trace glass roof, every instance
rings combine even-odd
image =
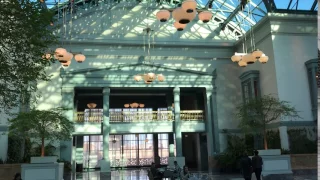
[[[274,1],[275,9],[293,10],[311,11],[317,11],[318,9],[318,0],[272,0]]]
[[[223,32],[226,27],[233,32],[239,37],[240,36],[247,31],[254,25],[258,22],[269,12],[292,13],[292,12],[296,13],[300,12],[307,13],[315,13],[318,9],[318,0],[251,0],[247,3],[242,12],[241,2],[246,0],[196,0],[198,4],[199,9],[205,8],[209,8],[213,13],[213,20],[220,23],[220,27],[214,31]],[[51,8],[59,3],[64,4],[72,0],[49,0],[45,1],[47,7]],[[165,4],[174,7],[178,4],[184,0],[161,0],[162,4]],[[76,4],[84,2],[97,1],[106,3],[113,1],[124,1],[122,0],[74,0]],[[154,2],[157,0],[149,0]],[[133,1],[138,1],[136,0],[130,0]]]

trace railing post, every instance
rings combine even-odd
[[[103,158],[101,161],[101,173],[104,174],[103,177],[107,176],[111,176],[110,164],[109,155],[109,136],[110,128],[109,119],[110,121],[109,112],[109,103],[110,89],[109,87],[105,87],[104,89],[103,87],[103,121],[102,125],[103,141]]]

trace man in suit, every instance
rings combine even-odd
[[[253,171],[255,174],[257,180],[261,180],[261,176],[263,161],[261,157],[259,156],[259,152],[256,150],[255,149],[254,156],[252,158],[252,163]]]

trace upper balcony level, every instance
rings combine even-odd
[[[136,133],[147,133],[174,132],[174,128],[176,123],[174,112],[174,106],[173,89],[167,88],[148,88],[132,89],[127,88],[117,89],[111,89],[109,96],[109,102],[103,102],[103,95],[101,89],[75,89],[75,111],[74,115],[75,129],[75,134],[101,134],[104,117],[104,113],[103,104],[106,103],[109,105],[109,113],[105,113],[108,117],[104,118],[109,120],[111,134]],[[205,132],[204,99],[203,89],[199,88],[194,88],[192,89],[182,89],[179,97],[180,105],[180,112],[179,114],[182,132]],[[95,107],[88,108],[89,103],[95,104]]]
[[[109,113],[110,133],[116,134],[117,133],[140,133],[163,132],[173,132],[175,118],[174,117],[174,112],[165,110],[159,111],[143,111],[144,109],[110,109]],[[75,134],[101,134],[101,131],[103,119],[103,109],[88,109],[83,112],[77,112],[75,115],[74,120],[76,124],[75,127]],[[180,120],[182,124],[182,132],[201,132],[205,131],[204,114],[203,110],[181,110],[180,113]]]

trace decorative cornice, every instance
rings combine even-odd
[[[250,78],[259,77],[260,72],[257,70],[249,70],[251,71],[247,71],[243,73],[238,77],[243,81]]]
[[[305,65],[308,67],[313,66],[317,67],[318,65],[318,59],[311,59],[307,61],[306,60]]]
[[[201,75],[210,76],[214,77],[215,76],[211,73],[186,69],[178,68],[174,68],[169,66],[154,64],[134,63],[136,64],[129,64],[119,65],[115,65],[104,68],[90,68],[72,71],[65,71],[62,67],[60,70],[60,76],[73,75],[78,74],[82,74],[92,72],[96,72],[106,70],[119,69],[127,67],[146,66],[158,68],[161,68],[173,71],[182,72],[193,74]]]

